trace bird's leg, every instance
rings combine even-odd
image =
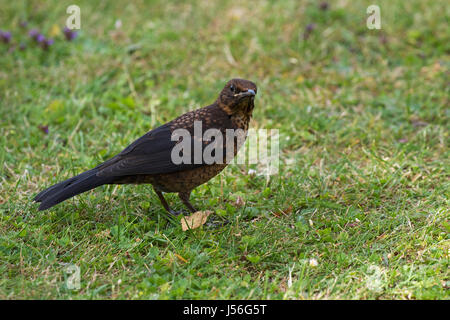
[[[176,211],[175,211],[170,208],[161,191],[154,189],[160,200],[160,201],[165,209],[171,214],[175,216],[176,216],[181,213]]]
[[[191,213],[195,213],[197,211],[189,201],[190,196],[191,192],[192,191],[187,191],[189,192],[182,192],[178,193],[179,198],[180,198],[184,205],[188,208]]]

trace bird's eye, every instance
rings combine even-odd
[[[236,86],[232,85],[231,84],[230,89],[232,92],[235,92],[235,87]]]

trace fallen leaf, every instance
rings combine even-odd
[[[208,210],[206,211],[198,211],[194,213],[190,216],[184,217],[184,215],[181,219],[182,230],[185,231],[190,229],[194,229],[199,227],[206,223],[208,216],[214,212]]]

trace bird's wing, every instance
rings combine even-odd
[[[119,154],[97,167],[99,170],[97,176],[120,176],[146,174],[151,174],[166,173],[193,168],[195,166],[188,164],[183,164],[175,165],[171,159],[171,152],[177,141],[171,141],[172,133],[168,124],[166,124],[149,132],[132,143]]]
[[[172,160],[172,150],[178,141],[172,141],[172,136],[171,123],[166,124],[153,130],[152,130],[132,143],[120,153],[116,156],[97,167],[98,171],[97,175],[107,177],[115,177],[131,175],[160,174],[192,169],[206,165],[205,163],[198,164],[194,164],[194,137],[190,135],[191,153],[191,159],[190,163],[175,164]],[[186,129],[192,133],[193,121],[192,122],[192,127],[190,123]],[[202,144],[202,151],[210,142]],[[224,147],[223,154],[226,154],[225,145],[224,141]],[[209,128],[204,126],[203,131]],[[228,127],[232,124],[226,123]]]

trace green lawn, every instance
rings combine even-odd
[[[327,10],[321,9],[316,1],[188,1],[181,3],[130,1],[77,1],[81,9],[81,29],[76,39],[67,42],[61,32],[68,16],[65,9],[74,1],[0,1],[0,30],[12,32],[11,44],[0,43],[0,299],[365,299],[450,299],[449,142],[450,8],[447,1],[330,1]],[[99,164],[151,129],[185,112],[212,103],[227,80],[236,77],[252,80],[259,86],[252,128],[279,129],[281,160],[280,173],[270,178],[248,174],[249,166],[230,166],[218,176],[193,192],[192,201],[198,208],[215,210],[215,221],[229,220],[225,226],[206,226],[183,233],[179,221],[168,217],[150,186],[107,186],[90,191],[41,213],[31,199],[41,189]],[[29,40],[28,31],[33,28],[53,37],[55,42],[45,51]],[[366,7],[377,3],[381,9],[381,30],[368,30]],[[80,267],[80,289],[67,289],[68,265]],[[174,194],[167,197],[177,210],[184,207]],[[22,20],[29,22],[25,28],[19,26]],[[18,50],[22,40],[28,47]]]

